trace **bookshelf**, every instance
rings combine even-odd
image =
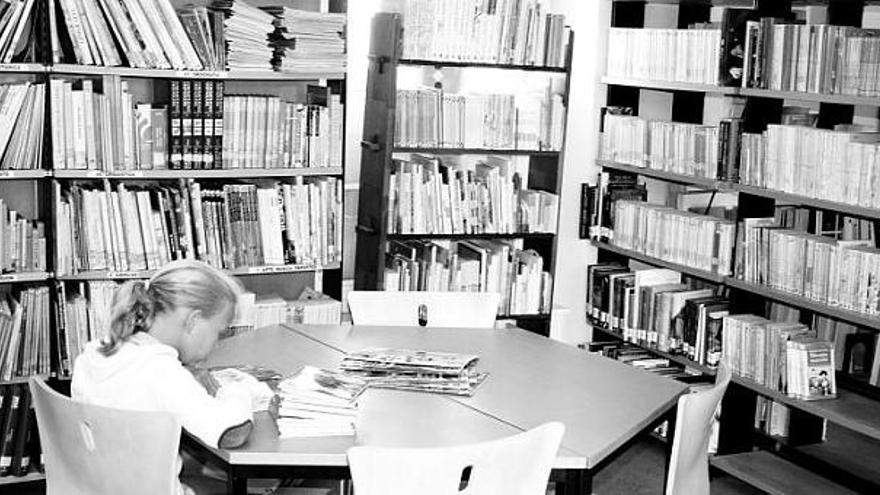
[[[443,229],[421,230],[392,227],[399,191],[395,177],[407,177],[398,160],[416,161],[423,157],[438,157],[441,168],[448,163],[456,163],[484,159],[475,157],[502,157],[512,163],[525,164],[527,171],[520,176],[521,188],[558,195],[560,191],[563,129],[556,146],[526,146],[516,142],[503,146],[488,146],[471,142],[451,142],[442,146],[430,141],[415,143],[405,142],[398,132],[408,119],[404,113],[408,107],[398,97],[399,91],[407,91],[414,77],[420,80],[422,87],[455,95],[459,92],[492,92],[494,85],[466,86],[467,76],[481,72],[533,85],[537,82],[561,89],[562,112],[566,104],[570,72],[571,34],[562,40],[568,51],[559,54],[561,63],[557,66],[537,64],[482,62],[476,56],[467,61],[407,56],[405,44],[405,16],[393,13],[380,13],[373,19],[360,181],[360,198],[358,212],[355,288],[359,290],[384,290],[390,279],[386,277],[386,267],[396,246],[447,244],[454,250],[463,244],[484,243],[478,246],[499,246],[499,240],[525,251],[534,251],[541,259],[543,272],[554,273],[557,227],[554,213],[551,226],[535,231],[525,231],[515,228],[487,228],[482,232]],[[547,295],[538,312],[501,311],[497,319],[516,320],[516,325],[549,336],[551,281],[541,284]],[[447,187],[453,180],[445,176],[439,180]],[[564,128],[564,112],[560,122]]]
[[[723,403],[718,454],[710,459],[711,466],[769,493],[873,492],[880,488],[880,472],[874,464],[865,464],[864,455],[874,459],[880,437],[880,389],[850,376],[847,370],[837,371],[838,397],[832,400],[802,401],[745,378],[735,375]],[[824,92],[714,84],[700,84],[609,75],[602,78],[609,106],[629,107],[649,120],[717,127],[718,118],[710,113],[711,99],[727,99],[741,103],[743,124],[746,133],[763,133],[769,125],[780,125],[783,106],[798,105],[809,107],[818,114],[818,128],[831,129],[838,124],[850,124],[867,114],[876,118],[879,104],[876,97],[828,90]],[[601,170],[640,178],[638,182],[646,184],[648,201],[675,206],[670,198],[683,193],[710,196],[709,206],[718,194],[734,198],[737,223],[744,218],[771,217],[779,205],[818,211],[828,215],[846,215],[876,228],[880,208],[829,199],[824,190],[816,196],[724,179],[719,166],[719,179],[672,172],[659,163],[633,162],[603,156],[595,162]],[[878,317],[739,278],[736,274],[720,276],[616,246],[613,241],[593,239],[599,262],[621,262],[625,267],[630,259],[644,266],[673,269],[690,280],[700,280],[729,300],[731,314],[752,313],[769,317],[772,301],[798,309],[800,321],[810,326],[815,315],[859,326],[859,335],[870,334],[880,340],[880,321]],[[728,2],[657,1],[637,2],[614,0],[611,27],[644,28],[646,18],[671,20],[670,29],[718,19],[721,8],[733,6]],[[627,342],[695,373],[712,376],[715,370],[678,352],[660,350],[656,345],[623,334],[589,315],[595,341]],[[871,2],[832,0],[823,3],[807,2],[806,9],[824,9],[828,24],[860,27]],[[786,436],[770,436],[756,426],[755,412],[765,398],[789,408],[788,432]],[[757,2],[745,7],[754,10],[753,20],[763,17],[793,17],[804,2]],[[831,175],[827,187],[838,179]],[[632,147],[636,157],[642,148]]]
[[[173,62],[168,68],[134,67],[116,29],[108,33],[111,45],[91,45],[91,50],[117,50],[123,55],[119,66],[78,64],[61,11],[50,14],[50,1],[36,0],[34,29],[23,32],[30,51],[8,54],[12,63],[0,63],[5,108],[14,89],[23,95],[14,114],[2,115],[0,157],[0,287],[4,306],[11,295],[31,313],[19,331],[23,338],[15,354],[0,347],[0,391],[4,399],[25,392],[30,376],[40,376],[61,390],[69,388],[70,364],[76,353],[67,337],[92,324],[68,313],[67,295],[89,299],[80,308],[91,307],[92,286],[108,301],[117,283],[150,277],[163,263],[183,257],[204,260],[239,278],[246,290],[260,295],[296,299],[302,291],[312,289],[342,300],[342,179],[344,172],[346,70],[344,66],[344,33],[337,33],[338,59],[318,69],[284,67],[284,56],[273,71],[268,36],[277,28],[267,23],[267,45],[254,59],[265,59],[265,68],[242,68],[241,62],[217,62],[224,70],[188,70]],[[44,474],[31,470],[21,477],[3,468],[0,487],[44,481]],[[69,203],[73,190],[106,195],[96,204]],[[345,0],[317,1],[325,13],[345,14]],[[94,267],[84,262],[97,249],[114,262]],[[102,223],[101,242],[88,246],[88,229]],[[214,35],[229,30],[220,11],[219,24],[211,26]],[[163,203],[161,191],[179,195],[175,203]],[[236,249],[256,250],[253,256],[234,258]],[[171,29],[165,25],[132,25],[132,29]],[[3,307],[4,333],[11,318],[10,307]],[[13,445],[0,442],[0,452],[5,459]],[[244,229],[245,214],[252,230],[230,233],[232,227]],[[237,209],[240,219],[229,218],[229,210]],[[62,38],[60,45],[50,44],[55,34]],[[9,242],[21,247],[10,255]],[[69,221],[75,210],[81,223]],[[225,43],[213,47],[226,53]],[[50,36],[50,25],[60,30]],[[100,22],[115,22],[109,15]]]

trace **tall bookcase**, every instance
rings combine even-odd
[[[520,250],[534,250],[543,260],[543,270],[555,276],[556,233],[558,229],[555,212],[552,228],[538,232],[482,233],[401,234],[389,231],[390,176],[396,159],[414,155],[437,157],[441,160],[466,156],[495,156],[526,160],[528,164],[528,177],[521,177],[522,188],[559,194],[564,144],[564,116],[562,124],[562,144],[555,149],[531,149],[448,146],[404,146],[399,144],[394,128],[403,124],[397,121],[399,79],[405,70],[411,77],[415,70],[424,86],[442,90],[452,87],[467,71],[476,70],[490,71],[496,78],[544,78],[557,81],[563,89],[563,106],[567,106],[573,33],[567,32],[566,52],[561,55],[563,62],[560,66],[526,65],[403,58],[403,21],[400,13],[379,13],[373,19],[371,40],[360,178],[360,197],[358,210],[355,288],[359,290],[384,290],[386,282],[384,274],[390,242],[401,241],[501,241],[517,243]],[[500,314],[499,319],[515,321],[518,326],[549,337],[550,305],[547,300],[546,310],[534,313]],[[478,89],[489,94],[494,91],[490,82]],[[546,293],[553,294],[550,286]]]
[[[46,244],[32,249],[45,255],[45,270],[17,270],[0,274],[0,283],[19,298],[19,293],[33,287],[46,292],[44,303],[33,308],[44,319],[34,325],[47,333],[26,342],[38,352],[42,368],[0,381],[7,403],[12,400],[10,386],[25,387],[29,377],[37,375],[52,381],[54,387],[64,390],[69,387],[69,363],[61,364],[67,356],[65,339],[64,294],[77,293],[84,284],[103,281],[112,282],[148,278],[157,268],[124,270],[112,269],[93,270],[71,266],[60,269],[59,256],[77,242],[81,233],[63,234],[59,206],[73,188],[112,191],[153,191],[165,188],[182,191],[195,182],[205,189],[221,190],[225,184],[271,189],[278,185],[275,206],[283,202],[281,185],[335,184],[319,194],[328,201],[319,205],[314,195],[314,211],[321,209],[322,218],[331,226],[338,217],[337,250],[328,264],[319,258],[300,263],[237,261],[223,270],[237,277],[246,289],[258,295],[276,294],[286,299],[296,299],[305,288],[313,288],[341,301],[342,267],[341,223],[344,164],[346,72],[320,70],[299,72],[264,70],[174,70],[95,66],[51,62],[47,41],[40,41],[39,58],[43,63],[0,63],[0,83],[39,82],[43,100],[42,133],[35,135],[42,155],[34,170],[0,169],[0,196],[7,209],[16,211],[22,219],[38,222]],[[134,169],[114,160],[112,169],[70,168],[56,162],[54,131],[65,128],[65,121],[58,118],[60,95],[52,93],[52,81],[70,82],[77,90],[88,80],[96,93],[109,92],[108,77],[125,85],[133,103],[148,103],[171,112],[174,85],[192,88],[216,88],[215,96],[277,97],[280,101],[328,106],[325,101],[310,102],[309,86],[326,88],[322,95],[336,95],[342,106],[337,140],[339,164],[331,166],[286,165],[273,167],[257,156],[249,168],[219,164],[214,168],[194,166],[171,167],[169,154],[162,156],[160,165]],[[43,40],[49,40],[48,4],[57,0],[36,0],[34,34]],[[42,481],[45,476],[32,468],[24,475],[0,476],[0,492],[20,484]],[[196,247],[196,234],[191,234],[186,258],[207,260],[208,249],[203,239],[200,248]],[[325,12],[346,13],[346,0],[325,0],[313,3]],[[194,113],[189,117],[207,122],[211,110],[203,98],[203,116]],[[191,212],[179,223],[197,230],[195,213]],[[305,203],[290,206],[309,214],[309,190],[305,191]],[[172,153],[170,123],[165,136],[168,153]],[[0,353],[5,360],[7,340],[0,342]],[[162,213],[155,203],[146,203],[150,211]],[[143,217],[129,217],[121,221],[145,222]],[[214,157],[226,156],[217,146]],[[205,140],[211,134],[206,126],[202,135]],[[260,242],[258,229],[252,240]],[[220,237],[219,228],[216,222],[214,234]],[[333,195],[338,199],[338,207],[334,208]],[[215,112],[214,117],[224,118],[224,114]],[[280,219],[281,228],[285,228],[285,218]],[[4,434],[10,431],[1,423]],[[272,52],[266,47],[267,60]],[[203,211],[206,222],[210,213]],[[224,249],[238,249],[226,244]],[[206,154],[210,145],[203,144]],[[253,202],[249,208],[261,206]]]
[[[711,466],[769,493],[823,493],[876,492],[880,486],[880,470],[876,461],[880,452],[880,389],[837,372],[838,398],[829,400],[803,402],[735,374],[722,404],[718,454],[710,457]],[[876,118],[880,100],[873,96],[768,89],[606,76],[601,82],[607,87],[607,105],[633,108],[634,115],[660,121],[703,124],[703,108],[709,97],[727,96],[744,98],[743,125],[745,132],[760,133],[781,122],[783,105],[796,103],[818,106],[818,128],[830,129],[839,124],[849,124],[866,114]],[[635,175],[648,184],[648,202],[657,202],[670,189],[724,193],[737,195],[737,219],[773,216],[775,206],[790,205],[858,217],[878,227],[879,209],[704,176],[700,177],[670,172],[662,168],[598,159],[597,166],[604,171]],[[866,331],[880,333],[880,318],[819,302],[792,293],[746,281],[735,276],[707,271],[653,257],[606,242],[593,241],[600,262],[638,262],[654,267],[667,268],[716,287],[730,300],[730,313],[751,313],[768,316],[770,301],[799,308],[801,321],[809,326],[813,314],[860,326]],[[668,28],[684,28],[694,23],[708,22],[712,6],[730,6],[729,1],[637,1],[613,0],[612,28],[657,27],[657,13],[673,13]],[[756,398],[764,397],[790,408],[789,435],[769,436],[755,427]],[[826,24],[860,27],[867,1],[828,0]],[[816,8],[814,2],[766,1],[758,0],[748,7],[754,10],[754,18],[794,19],[793,8]],[[662,352],[654,345],[636,342],[637,346],[705,376],[714,376],[714,369],[676,353]],[[593,341],[622,341],[621,333],[609,330],[606,324],[592,319]],[[653,107],[660,100],[665,108],[659,112]]]

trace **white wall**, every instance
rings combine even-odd
[[[586,285],[586,269],[596,258],[595,249],[590,246],[588,241],[578,239],[578,228],[581,184],[587,182],[593,183],[599,170],[594,161],[598,154],[599,110],[605,103],[605,87],[599,84],[605,68],[607,35],[610,24],[611,2],[604,0],[553,0],[551,7],[553,11],[565,14],[567,22],[575,32],[570,90],[560,205],[560,220],[553,301],[554,305],[551,329],[551,338],[574,344],[591,338],[585,315]]]

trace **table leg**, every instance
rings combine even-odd
[[[665,446],[666,453],[665,466],[665,474],[663,490],[666,493],[670,472],[674,435],[677,419],[677,406],[673,406],[666,415],[667,425],[667,440]]]
[[[592,472],[588,470],[571,469],[565,471],[561,493],[557,483],[556,495],[590,495],[592,492]]]
[[[247,477],[243,476],[233,468],[230,468],[227,472],[227,495],[247,495]]]

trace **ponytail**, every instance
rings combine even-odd
[[[109,328],[100,348],[101,353],[107,356],[112,355],[126,339],[135,333],[142,331],[148,331],[152,323],[156,308],[147,285],[143,280],[134,280],[125,283],[119,287],[113,297]]]
[[[129,281],[118,288],[113,298],[109,328],[100,348],[101,352],[106,356],[113,354],[127,338],[138,332],[147,332],[151,329],[156,315],[182,307],[199,310],[205,317],[211,317],[230,306],[234,308],[241,290],[240,283],[225,273],[203,262],[191,260],[179,260],[169,263],[160,269],[147,281]]]

